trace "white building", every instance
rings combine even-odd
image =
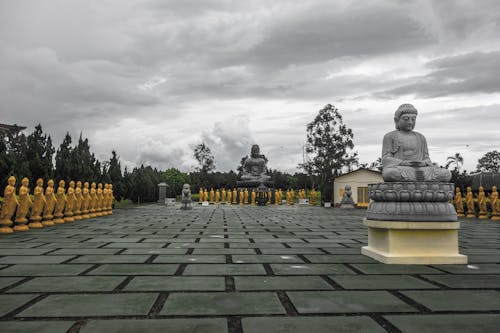
[[[353,201],[357,204],[358,207],[367,207],[369,202],[368,191],[368,184],[373,183],[378,183],[383,182],[382,173],[378,171],[361,168],[354,171],[346,173],[335,178],[334,183],[334,205],[339,205],[343,195],[345,186],[350,184],[351,188]]]

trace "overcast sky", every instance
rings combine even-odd
[[[193,147],[204,140],[214,153],[218,171],[235,170],[242,156],[249,154],[251,145],[257,143],[269,160],[269,167],[294,172],[297,164],[302,162],[302,148],[306,135],[306,126],[323,106],[329,103],[337,107],[354,133],[355,148],[362,162],[373,162],[380,154],[383,134],[394,129],[393,113],[401,103],[412,103],[419,111],[416,130],[427,136],[432,161],[444,164],[447,156],[460,152],[464,157],[466,170],[474,170],[479,157],[488,151],[500,148],[500,1],[379,1],[335,1],[303,0],[299,1],[151,0],[40,1],[0,0],[0,123],[27,125],[29,134],[39,122],[58,147],[67,130],[76,142],[80,132],[89,139],[92,149],[101,160],[108,160],[113,148],[118,152],[123,165],[134,166],[143,163],[163,169],[174,166],[188,172],[195,166]]]

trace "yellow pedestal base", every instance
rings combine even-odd
[[[365,219],[363,222],[368,228],[368,246],[363,247],[361,253],[383,263],[392,264],[467,264],[467,256],[458,253],[458,236],[459,222],[413,222],[381,221],[369,220]]]

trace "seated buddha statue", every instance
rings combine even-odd
[[[268,180],[272,177],[266,175],[267,169],[266,165],[267,163],[266,159],[260,154],[260,150],[259,146],[255,144],[251,149],[251,156],[244,161],[243,168],[243,173],[241,179],[244,180],[250,180],[263,181]]]
[[[425,137],[420,133],[413,131],[416,122],[417,110],[410,104],[402,104],[395,113],[394,119],[397,130],[388,133],[383,137],[382,160],[383,169],[382,174],[384,181],[389,182],[435,181],[440,182],[448,182],[451,178],[451,174],[449,170],[442,168],[431,162]]]

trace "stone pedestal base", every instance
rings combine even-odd
[[[368,246],[362,247],[362,254],[370,257],[385,264],[467,264],[467,256],[458,253],[458,236],[459,222],[414,222],[380,221],[364,219],[363,223],[368,227]]]

